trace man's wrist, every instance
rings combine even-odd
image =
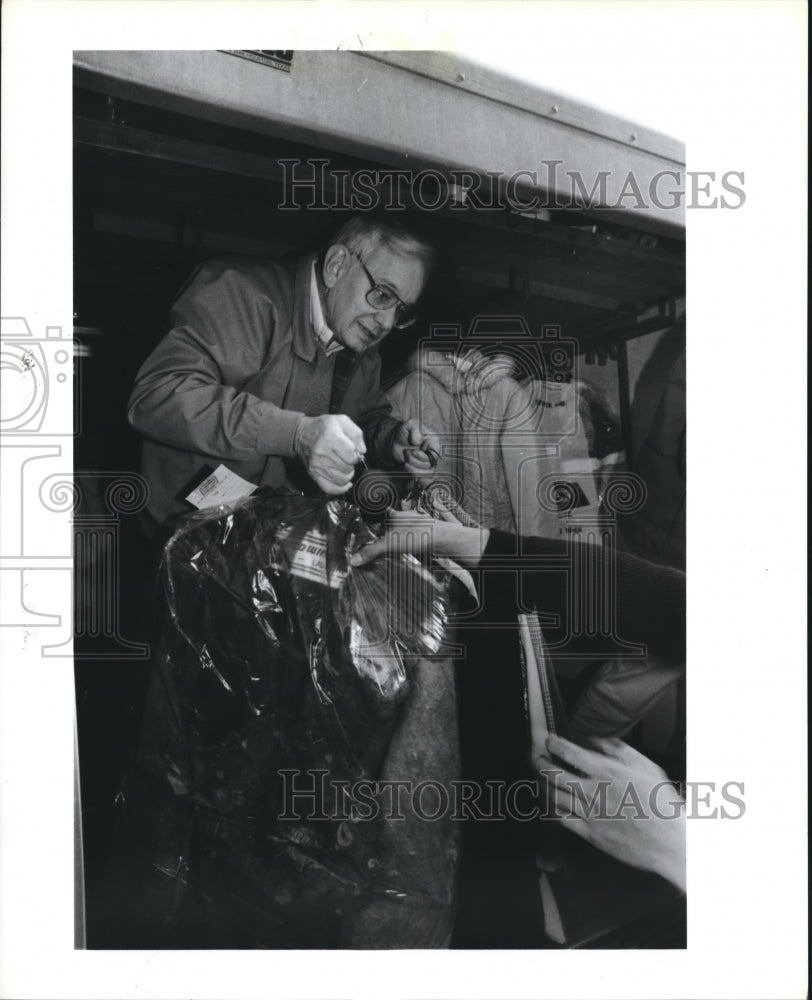
[[[293,433],[293,455],[300,458],[303,444],[303,435],[307,419],[305,414],[299,414]]]
[[[471,568],[475,568],[480,564],[490,536],[490,529],[479,527],[463,527],[461,561]]]
[[[258,429],[255,449],[258,455],[273,455],[291,457],[295,455],[295,439],[298,428],[305,414],[294,411],[288,411],[269,404],[263,413]]]

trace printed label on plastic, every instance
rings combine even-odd
[[[295,552],[291,553],[287,550],[290,560],[290,574],[338,589],[346,578],[346,573],[334,568],[328,582],[326,567],[326,536],[322,533],[312,529],[303,535]],[[280,539],[286,538],[289,532],[279,534]],[[282,568],[277,565],[277,569]]]

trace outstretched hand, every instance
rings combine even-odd
[[[546,742],[548,754],[540,755],[535,762],[537,769],[549,780],[557,813],[566,827],[604,852],[631,866],[658,873],[684,891],[686,879],[685,862],[685,826],[684,803],[664,771],[646,757],[618,739],[593,739],[594,750],[586,749],[555,735],[549,735]]]
[[[351,564],[355,566],[363,565],[385,553],[390,554],[404,552],[415,554],[428,553],[438,557],[448,557],[464,566],[475,567],[480,561],[489,537],[488,529],[467,527],[454,523],[436,520],[427,515],[410,512],[391,511],[388,517],[385,535],[360,549],[351,557]]]

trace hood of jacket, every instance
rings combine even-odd
[[[451,395],[477,394],[505,379],[515,382],[516,366],[509,356],[502,354],[487,356],[477,349],[460,352],[443,351],[429,347],[421,347],[410,356],[406,366],[409,371],[415,371],[438,382]]]

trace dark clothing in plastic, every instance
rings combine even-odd
[[[110,891],[117,901],[108,944],[113,947],[276,948],[431,947],[449,943],[457,832],[453,824],[389,820],[389,792],[379,787],[386,779],[419,781],[427,774],[444,782],[457,774],[457,737],[450,666],[423,658],[441,652],[447,611],[446,586],[411,557],[387,557],[366,568],[348,567],[349,553],[373,536],[354,507],[342,500],[310,500],[294,494],[260,497],[186,518],[169,541],[163,558],[169,616],[148,699],[141,741],[123,789]]]

